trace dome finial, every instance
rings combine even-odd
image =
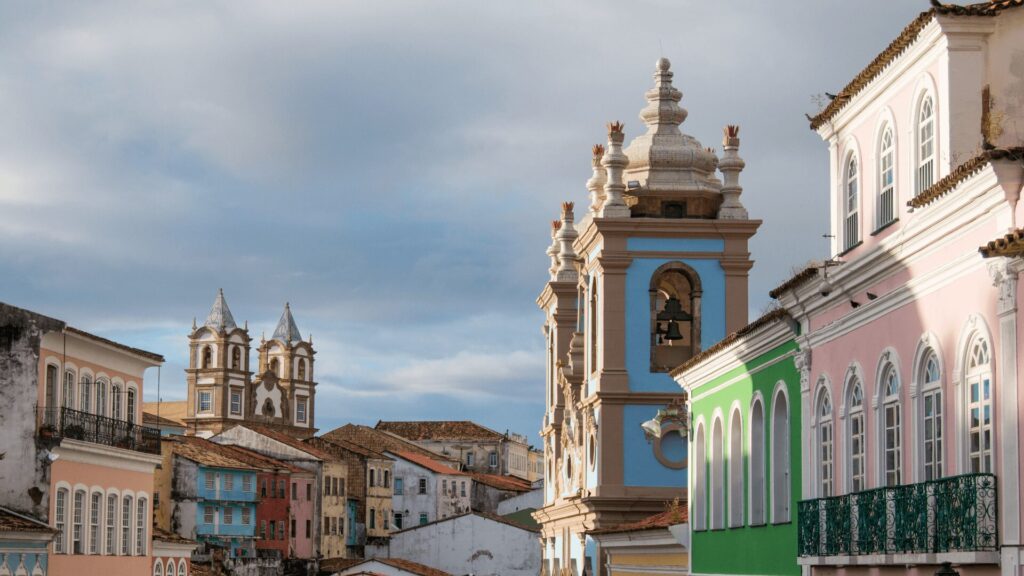
[[[671,64],[669,59],[665,57],[662,57],[657,60],[656,67],[659,72],[666,72],[670,70]]]

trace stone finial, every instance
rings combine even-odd
[[[586,185],[590,195],[590,201],[589,212],[592,217],[599,215],[605,197],[603,193],[603,189],[607,180],[607,176],[605,168],[601,164],[605,151],[604,145],[599,144],[595,144],[592,149],[593,154],[592,159],[592,166],[593,172],[591,178],[587,180]]]
[[[560,247],[558,255],[559,265],[556,275],[556,281],[570,281],[574,282],[578,280],[578,273],[575,265],[578,257],[574,251],[573,244],[578,235],[573,224],[574,220],[573,202],[563,202],[562,207],[562,219],[559,228],[555,234]]]
[[[623,123],[615,121],[608,124],[608,145],[601,162],[606,172],[606,179],[604,187],[604,199],[599,216],[606,218],[621,218],[630,216],[630,211],[624,201],[623,196],[625,185],[623,181],[623,172],[629,163],[629,158],[623,153],[622,145],[624,140]]]
[[[554,282],[557,278],[557,274],[559,266],[559,243],[557,238],[557,234],[562,224],[560,220],[553,220],[551,223],[551,236],[552,240],[546,252],[546,254],[550,257],[551,263],[549,269],[550,280]]]
[[[742,189],[738,182],[739,174],[745,167],[745,163],[738,154],[739,143],[739,125],[726,125],[723,130],[723,155],[718,165],[720,171],[723,175],[724,181],[721,190],[723,201],[719,210],[718,219],[744,220],[750,217],[740,201]]]

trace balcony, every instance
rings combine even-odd
[[[152,454],[161,454],[160,429],[136,425],[123,420],[110,418],[67,408],[42,407],[38,409],[39,421],[39,437],[45,439],[72,439]]]
[[[866,564],[938,561],[928,555],[952,555],[960,562],[989,562],[997,558],[999,548],[996,479],[993,474],[967,474],[922,483],[882,488],[832,497],[801,501],[798,508],[800,563],[805,565],[828,564]]]

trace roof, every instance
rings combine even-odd
[[[389,460],[393,460],[388,456],[365,447],[348,441],[342,438],[333,438],[329,439],[321,436],[310,438],[304,441],[313,445],[319,448],[322,443],[328,447],[323,449],[328,452],[334,449],[338,449],[348,451],[367,458],[371,458]]]
[[[184,425],[184,420],[187,416],[187,401],[178,401],[144,402],[143,407],[144,413],[159,414],[161,418],[165,418],[172,421],[176,421],[180,425]]]
[[[237,326],[224,297],[223,289],[218,289],[218,293],[204,324],[205,326],[228,331],[235,330]]]
[[[907,205],[913,208],[919,208],[931,203],[953,190],[961,183],[977,173],[990,164],[992,160],[997,160],[1007,158],[1015,158],[1020,159],[1024,154],[1024,147],[986,150],[956,167],[946,176],[907,202]]]
[[[421,467],[439,474],[452,475],[466,475],[465,473],[440,463],[431,458],[405,451],[395,451],[394,454]]]
[[[478,473],[471,473],[472,478],[476,482],[502,490],[521,492],[528,492],[533,490],[532,483],[528,481],[515,477]]]
[[[501,517],[511,522],[533,530],[540,530],[540,524],[534,519],[533,514],[536,510],[535,508],[524,508],[515,512],[502,515]]]
[[[135,355],[162,364],[165,360],[162,355],[125,345],[70,326],[66,326],[65,331],[85,338]]]
[[[323,460],[335,460],[336,458],[329,453],[305,442],[299,439],[274,429],[260,425],[245,423],[244,427],[279,442]]]
[[[776,299],[788,290],[794,289],[817,276],[820,265],[816,264],[812,264],[797,273],[777,287],[768,293],[771,298]]]
[[[223,448],[227,449],[232,455],[241,461],[256,467],[267,469],[285,470],[291,473],[305,474],[310,472],[287,462],[264,455],[245,447],[231,444],[218,444]]]
[[[422,524],[413,525],[413,526],[392,532],[392,536],[396,534],[418,530],[433,525],[452,521],[469,516],[475,516],[501,524],[522,530],[532,532],[540,532],[539,525],[531,526],[514,521],[506,516],[504,517],[475,510],[472,510],[464,513],[450,516]]]
[[[392,558],[346,559],[342,558],[331,558],[320,561],[320,568],[321,572],[340,572],[366,563],[377,562],[420,576],[452,576],[451,574],[419,563],[408,560]],[[363,571],[362,573],[372,574],[372,572]]]
[[[394,452],[403,451],[421,455],[449,465],[457,465],[455,460],[433,452],[395,434],[361,425],[351,424],[346,425],[326,433],[322,437],[330,441],[341,439],[366,448],[382,453],[388,451]]]
[[[906,51],[916,40],[921,32],[937,15],[952,16],[994,16],[1003,10],[1024,5],[1024,0],[993,0],[967,5],[940,4],[922,13],[907,25],[900,34],[841,90],[837,94],[823,110],[810,119],[810,128],[815,130],[836,116],[853,98],[882,73],[884,69]]]
[[[1012,257],[1024,254],[1024,229],[1020,228],[1016,228],[1010,232],[994,240],[979,248],[979,251],[984,258],[1003,256]]]
[[[786,309],[778,308],[763,315],[746,326],[730,334],[715,344],[686,361],[669,373],[673,377],[698,364],[733,343],[765,327],[790,317]]]
[[[180,436],[176,435],[164,439],[165,442],[174,442],[172,450],[176,455],[186,458],[204,466],[242,470],[257,470],[261,467],[245,462],[243,458],[239,457],[234,451],[208,440],[194,436]]]
[[[55,534],[55,530],[42,521],[14,511],[4,507],[0,507],[0,533],[7,532],[28,532],[46,534]]]
[[[195,544],[195,541],[181,536],[175,533],[164,530],[154,524],[152,527],[152,536],[154,540],[166,542],[185,544]]]
[[[375,429],[387,431],[412,441],[429,440],[475,440],[496,441],[504,439],[505,435],[470,421],[378,421]]]
[[[302,338],[291,312],[290,305],[286,302],[284,310],[273,333],[272,338],[285,342],[300,342]]]
[[[677,509],[671,509],[636,522],[622,524],[602,529],[589,531],[589,534],[607,534],[649,530],[656,529],[662,529],[688,521],[688,511],[685,506],[681,506]]]
[[[157,416],[156,414],[144,410],[143,415],[143,424],[153,426],[171,427],[186,428],[185,424],[182,422],[161,416]]]

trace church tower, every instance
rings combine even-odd
[[[259,366],[250,405],[250,411],[254,420],[273,426],[300,437],[309,437],[315,435],[314,418],[316,383],[314,379],[314,351],[311,338],[303,340],[289,306],[286,302],[284,310],[270,340],[262,339],[259,348]]]
[[[593,147],[592,176],[587,182],[590,203],[577,222],[573,202],[562,203],[561,217],[553,225],[549,279],[537,301],[545,316],[544,332],[547,338],[546,409],[541,432],[545,455],[545,503],[533,516],[542,524],[543,574],[602,574],[606,562],[589,532],[665,512],[666,503],[678,498],[685,503],[688,459],[685,397],[667,372],[747,324],[747,282],[751,261],[747,243],[761,223],[750,219],[740,200],[739,174],[745,165],[738,155],[739,128],[726,126],[721,156],[680,129],[688,114],[679,104],[683,94],[673,86],[669,60],[661,58],[655,66],[654,87],[646,92],[647,105],[639,112],[647,130],[625,146],[625,127],[619,122],[609,123],[607,144]]]
[[[186,371],[188,392],[186,418],[188,433],[205,436],[213,435],[243,420],[251,379],[249,364],[250,339],[247,326],[242,328],[237,326],[226,301],[223,290],[219,290],[214,303],[203,325],[197,327],[194,321],[189,340],[189,365]]]

